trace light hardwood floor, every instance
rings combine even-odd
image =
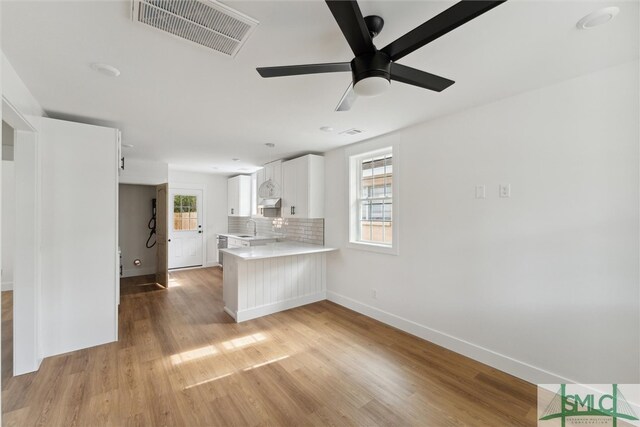
[[[11,378],[10,369],[11,295],[5,292],[2,303],[2,419],[5,426],[113,426],[286,425],[333,425],[506,426],[535,425],[536,387],[528,383],[326,301],[238,324],[222,311],[221,270],[213,268],[171,273],[171,289],[165,291],[154,285],[138,286],[140,280],[123,280],[120,310],[120,341],[114,343],[45,359],[37,373]]]

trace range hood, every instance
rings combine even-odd
[[[281,199],[279,198],[264,198],[259,200],[258,208],[265,209],[280,209],[281,207]]]

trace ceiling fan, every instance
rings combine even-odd
[[[439,92],[454,84],[452,80],[399,64],[396,61],[447,33],[501,4],[505,1],[490,1],[468,0],[459,2],[381,49],[377,49],[372,40],[379,34],[384,25],[384,19],[375,15],[363,17],[356,0],[325,0],[328,6],[349,44],[355,56],[351,62],[328,63],[257,68],[258,72],[263,78],[322,73],[352,72],[352,82],[337,106],[335,111],[346,111],[350,109],[358,95],[365,96],[376,96],[387,90],[392,80]]]

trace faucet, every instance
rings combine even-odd
[[[255,220],[251,219],[249,219],[246,223],[247,228],[251,222],[252,223],[253,223],[253,232],[254,238],[257,234],[257,222]]]

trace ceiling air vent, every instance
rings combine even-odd
[[[339,133],[341,135],[347,135],[351,136],[353,135],[357,135],[364,132],[364,131],[359,129],[353,128],[346,130]]]
[[[233,58],[258,24],[258,21],[248,17],[218,2],[207,0],[133,0],[133,20],[143,23],[176,36],[209,48]]]

